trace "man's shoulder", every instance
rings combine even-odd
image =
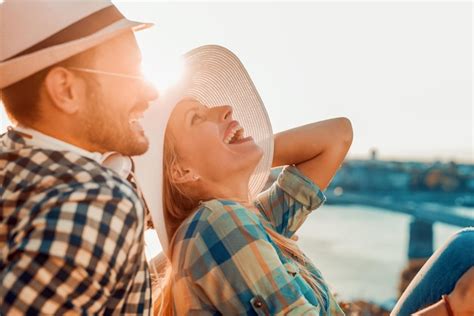
[[[21,191],[33,193],[39,193],[49,191],[53,191],[58,194],[72,192],[86,191],[92,194],[95,190],[101,194],[120,195],[125,198],[134,199],[138,198],[136,193],[127,181],[114,172],[102,166],[97,162],[91,159],[84,157],[72,152],[49,150],[34,148],[22,148],[20,149],[0,153],[0,178],[2,185],[0,192],[3,195],[6,191],[15,192]]]
[[[25,231],[33,231],[32,227],[41,223],[47,223],[47,227],[41,229],[52,229],[56,232],[62,229],[75,228],[66,234],[74,234],[75,229],[87,226],[93,230],[98,230],[107,232],[114,231],[115,236],[120,236],[125,230],[138,235],[140,230],[135,229],[142,221],[143,206],[136,192],[127,181],[114,172],[104,168],[95,161],[70,152],[25,148],[7,153],[0,153],[0,199],[4,217],[8,219],[2,229],[9,234],[19,233]]]

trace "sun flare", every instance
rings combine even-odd
[[[162,59],[160,64],[148,63],[145,60],[142,65],[142,70],[146,78],[162,93],[178,81],[181,77],[184,71],[184,65],[182,60],[178,58],[169,58],[164,63]]]

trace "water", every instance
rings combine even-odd
[[[400,272],[404,269],[407,261],[407,256],[410,216],[385,211],[375,208],[356,206],[323,206],[311,214],[298,232],[300,247],[322,272],[325,278],[339,297],[345,300],[358,299],[363,299],[380,303],[397,297]],[[448,237],[461,228],[438,223],[434,225],[434,242],[435,248],[439,247]],[[157,254],[161,249],[155,232],[149,229],[145,236],[147,244],[146,256],[150,258]]]
[[[408,245],[410,216],[388,212],[374,208],[355,206],[324,206],[310,215],[305,223],[298,232],[300,247],[313,261],[321,271],[336,293],[343,299],[362,299],[379,302],[383,302],[397,297],[400,272],[404,269],[407,262],[407,251]],[[434,242],[435,248],[439,247],[448,237],[461,228],[443,224],[434,224]]]

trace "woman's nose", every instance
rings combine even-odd
[[[218,106],[212,107],[207,109],[207,115],[208,119],[213,121],[217,123],[220,123],[233,120],[232,119],[232,114],[233,110],[231,106],[227,105],[220,105],[222,106]]]
[[[221,120],[225,121],[229,121],[232,120],[233,109],[231,106],[227,105],[225,105],[218,107],[220,108],[220,112]]]

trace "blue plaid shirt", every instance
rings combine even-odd
[[[93,160],[71,152],[40,149],[27,146],[22,135],[14,131],[10,131],[0,137],[0,314],[63,314],[67,313],[84,314],[149,314],[151,309],[151,293],[149,275],[144,253],[144,212],[142,204],[137,194],[130,184],[113,171],[104,168]]]
[[[325,201],[325,196],[312,181],[300,173],[296,167],[290,166],[284,169],[274,184],[267,190],[260,194],[255,202],[255,207],[247,207],[233,201],[221,200],[214,200],[206,202],[179,227],[173,240],[172,266],[175,274],[173,287],[174,307],[178,315],[344,315],[323,279],[320,272],[308,259],[306,263],[307,268],[315,278],[323,281],[319,284],[323,293],[323,301],[319,301],[310,285],[303,279],[293,258],[287,258],[271,239],[264,227],[268,225],[275,231],[287,237],[291,237],[310,213]]]

